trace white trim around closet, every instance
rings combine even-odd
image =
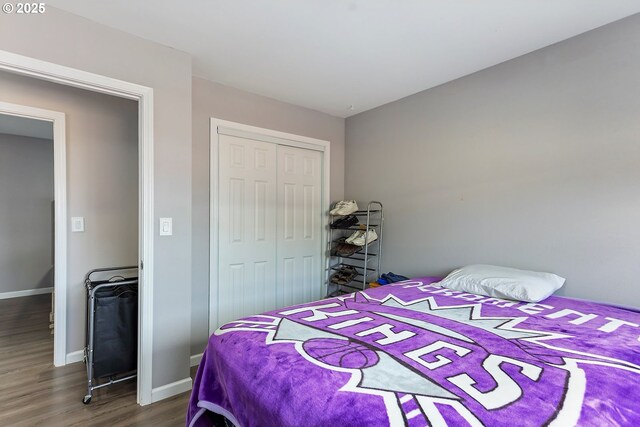
[[[219,255],[218,250],[218,245],[213,243],[218,242],[219,213],[218,186],[218,173],[214,173],[214,165],[219,165],[219,134],[235,136],[323,152],[323,160],[322,201],[321,212],[328,212],[330,205],[330,142],[323,140],[228,121],[215,118],[210,118],[210,162],[209,166],[210,174],[210,253],[209,264],[210,268],[209,275],[209,334],[214,333],[213,319],[217,319],[217,310],[216,299],[218,291],[218,271],[212,267],[217,264]],[[328,259],[325,250],[321,250],[321,266],[325,271]],[[322,233],[321,242],[326,242],[328,236],[327,227],[322,227]],[[326,295],[326,280],[321,291]]]

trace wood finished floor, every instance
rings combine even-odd
[[[27,297],[0,300],[0,426],[24,427],[39,426],[55,427],[88,426],[184,426],[189,392],[157,403],[143,407],[136,404],[136,388],[135,381],[115,385],[94,391],[93,401],[85,406],[81,401],[86,392],[86,373],[84,363],[76,363],[57,368],[53,368],[53,337],[48,330],[48,324],[51,299],[50,294]]]

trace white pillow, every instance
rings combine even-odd
[[[522,270],[511,268],[488,265],[470,265],[453,271],[438,284],[444,287],[455,290],[504,299],[532,302],[538,302],[547,298],[563,286],[565,279],[554,274]]]

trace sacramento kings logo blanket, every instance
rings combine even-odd
[[[515,302],[444,289],[436,284],[438,278],[420,278],[245,318],[222,325],[211,337],[199,367],[187,417],[187,426],[213,425],[211,413],[221,414],[239,427],[266,426],[640,426],[640,312],[622,308],[553,296],[539,303]]]

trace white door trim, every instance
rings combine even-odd
[[[287,137],[271,135],[264,133],[258,133],[254,131],[241,130],[241,129],[218,126],[218,134],[238,137],[282,145],[286,145],[306,149],[325,152],[325,146],[310,142],[311,138],[302,137],[298,140],[293,140]],[[280,132],[274,132],[274,133],[283,134]]]
[[[153,273],[154,269],[153,238],[154,225],[153,194],[154,179],[153,158],[153,89],[124,81],[0,50],[0,69],[18,74],[25,75],[70,86],[130,99],[138,101],[138,116],[139,130],[138,134],[139,158],[139,258],[144,267],[139,273],[139,315],[138,348],[138,387],[137,400],[140,405],[152,404],[153,300]],[[56,247],[57,254],[67,255],[66,247],[60,250]],[[56,306],[56,315],[60,313],[66,315],[66,310],[59,310]],[[56,283],[66,283],[66,277],[59,282],[56,278]],[[63,222],[65,229],[65,237],[67,223]]]
[[[246,138],[319,151],[323,153],[322,205],[321,212],[328,212],[330,205],[330,142],[323,140],[272,130],[214,118],[210,118],[210,217],[210,240],[209,279],[210,283],[209,290],[209,335],[214,332],[214,320],[218,317],[217,307],[215,303],[219,288],[218,279],[218,263],[219,249],[218,245],[219,211],[218,185],[219,145],[219,134],[229,134]],[[321,267],[325,269],[327,261],[326,251],[322,250]],[[326,227],[322,227],[322,234],[321,241],[326,242],[328,236]],[[322,292],[326,295],[326,283],[324,283]]]
[[[54,331],[54,366],[62,366],[66,364],[66,317],[67,295],[67,201],[66,157],[65,114],[60,112],[31,107],[22,105],[0,102],[0,113],[3,114],[47,121],[53,123],[54,185],[54,210],[55,234],[54,250],[55,254],[54,269],[55,306]]]

